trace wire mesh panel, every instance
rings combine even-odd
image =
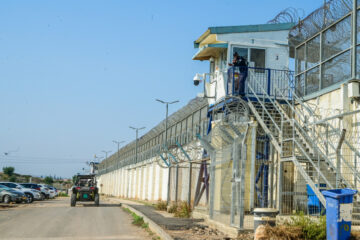
[[[215,166],[215,172],[213,181],[215,181],[214,206],[214,214],[213,216],[214,220],[230,225],[231,196],[232,187],[231,186],[232,171],[231,150],[231,145],[223,148],[216,151],[216,162],[221,161],[225,163],[219,164]]]

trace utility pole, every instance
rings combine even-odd
[[[105,154],[105,160],[107,160],[108,153],[112,152],[110,151],[112,150],[108,151],[103,150],[102,152],[106,153]]]
[[[136,144],[135,149],[136,147],[135,152],[135,163],[139,162],[138,161],[138,131],[144,129],[145,129],[145,127],[137,128],[130,126],[128,127],[136,131]]]
[[[103,150],[102,152],[106,153],[105,154],[105,159],[104,159],[106,170],[107,172],[108,164],[106,160],[107,160],[107,156],[109,152],[110,153],[112,151],[107,151]]]
[[[107,164],[108,166],[107,161],[106,163],[108,153],[112,152],[111,151],[107,151],[103,150],[102,152],[106,153],[105,154],[105,160],[104,160],[106,168],[107,168]]]
[[[174,101],[170,102],[168,102],[158,99],[155,100],[163,104],[166,104],[166,110],[165,127],[165,146],[168,147],[167,143],[167,139],[168,121],[168,105],[170,104],[174,104],[179,102],[179,100]],[[170,201],[170,190],[171,172],[171,164],[169,167],[168,176],[168,180],[167,197],[167,205],[169,205]],[[177,169],[176,173],[178,174],[178,166],[177,164]]]
[[[120,144],[124,143],[126,141],[119,141],[113,140],[113,143],[117,144],[117,157],[119,157],[119,153],[120,147],[119,149]]]

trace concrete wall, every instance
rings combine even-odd
[[[98,176],[98,185],[100,189],[100,193],[113,196],[120,197],[152,201],[167,201],[168,177],[168,172],[169,170],[164,164],[160,157],[155,157],[143,162],[127,166],[102,175]],[[190,164],[185,161],[185,157],[178,148],[176,151],[173,151],[174,156],[181,162],[178,166],[178,201],[187,201],[189,192],[189,168]],[[200,164],[192,163],[191,188],[191,198],[193,202],[200,166]],[[201,155],[202,149],[197,141],[189,146],[184,148],[192,159],[198,159]],[[176,191],[176,169],[175,165],[171,167],[170,194],[171,201],[175,201]],[[206,199],[204,195],[199,203],[202,205],[206,204]]]

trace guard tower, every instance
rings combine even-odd
[[[256,207],[277,207],[280,203],[278,192],[280,178],[274,171],[280,171],[275,163],[280,161],[276,156],[282,154],[282,139],[291,131],[289,122],[284,121],[284,115],[287,111],[281,105],[291,101],[291,88],[293,88],[293,73],[288,70],[289,58],[288,33],[295,24],[290,23],[270,24],[223,27],[211,27],[194,42],[195,48],[199,49],[192,60],[207,60],[210,64],[210,73],[196,74],[194,78],[194,85],[202,83],[204,88],[203,97],[208,98],[209,108],[209,123],[208,136],[199,140],[205,148],[204,158],[209,157],[210,163],[204,161],[203,168],[210,168],[200,172],[210,172],[210,176],[203,176],[198,179],[211,179],[207,182],[203,181],[204,185],[208,184],[210,197],[208,205],[210,217],[214,219],[242,229],[252,227],[251,211]],[[239,75],[244,74],[240,67],[231,65],[235,53],[249,63],[246,70],[244,88],[240,88],[241,82]],[[289,167],[289,173],[294,170]]]
[[[358,142],[345,137],[346,127],[352,131],[351,135],[355,136],[358,131],[344,118],[358,113],[358,110],[350,111],[351,106],[346,96],[352,97],[354,103],[353,90],[355,83],[356,71],[345,64],[343,60],[335,61],[333,57],[344,56],[345,60],[357,59],[349,47],[342,50],[337,46],[344,46],[342,41],[351,42],[338,37],[338,32],[350,34],[346,27],[353,26],[352,30],[356,29],[356,20],[350,25],[351,15],[357,15],[357,5],[351,10],[343,6],[345,17],[333,23],[327,20],[323,30],[309,32],[307,26],[312,26],[312,19],[325,11],[336,10],[341,1],[332,1],[325,7],[316,11],[297,26],[289,23],[225,27],[211,27],[194,43],[199,50],[192,59],[197,60],[209,60],[211,72],[194,76],[194,83],[204,82],[204,97],[208,99],[209,107],[209,127],[207,137],[199,138],[205,150],[204,156],[210,156],[209,161],[203,164],[203,168],[210,172],[209,177],[198,177],[207,180],[202,183],[209,186],[209,200],[208,207],[210,218],[243,229],[252,228],[252,210],[256,207],[270,207],[277,208],[281,214],[291,214],[295,211],[302,211],[310,215],[321,215],[326,205],[325,199],[321,192],[326,189],[343,188],[357,188],[359,173],[357,168]],[[241,72],[236,66],[229,66],[235,52],[248,61],[244,91],[238,91]],[[341,102],[347,111],[327,116],[325,113]],[[294,80],[294,72],[288,70],[288,59],[295,54],[296,82]],[[352,88],[338,85],[348,80],[344,77],[351,69],[354,77],[349,84]],[[321,65],[320,57],[326,59],[325,54],[333,55],[328,64]],[[292,43],[290,48],[288,40],[289,31]],[[342,98],[330,96],[338,96],[341,91]],[[325,109],[316,105],[328,106]],[[305,40],[298,37],[306,35]],[[334,85],[340,89],[334,91]],[[329,47],[334,40],[333,47]],[[351,52],[353,57],[348,57]]]

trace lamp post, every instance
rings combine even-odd
[[[124,143],[126,141],[119,141],[113,140],[113,143],[117,144],[117,155],[119,158],[119,148],[120,144]]]
[[[168,105],[170,104],[174,104],[179,102],[179,100],[174,101],[170,102],[165,101],[158,99],[155,100],[163,104],[166,104],[166,110],[165,127],[165,144],[167,148],[167,139],[168,121]],[[169,205],[170,199],[170,187],[171,173],[171,169],[169,166],[168,176],[168,180],[167,197],[167,205]]]
[[[135,163],[139,162],[138,161],[137,157],[138,153],[138,131],[144,129],[145,129],[145,127],[137,128],[130,126],[128,127],[136,131],[136,139],[135,154]]]
[[[110,151],[112,150],[108,151],[103,150],[102,152],[106,153],[105,154],[105,160],[107,160],[108,153],[112,152]]]
[[[108,153],[112,152],[110,151],[106,151],[104,150],[101,152],[105,153],[105,160],[104,160],[106,168],[106,170],[108,166],[106,165],[108,165],[107,162],[106,163]]]

